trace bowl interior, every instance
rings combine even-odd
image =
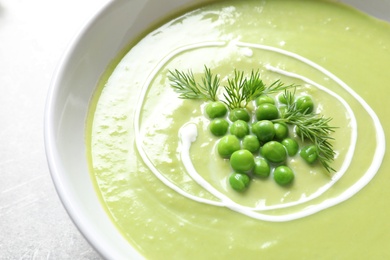
[[[151,0],[139,1],[117,0],[109,3],[97,14],[90,21],[75,38],[63,57],[55,74],[48,95],[45,114],[45,141],[47,157],[53,180],[58,193],[67,211],[76,225],[87,239],[103,257],[110,259],[136,259],[141,257],[119,233],[103,209],[94,190],[88,171],[85,144],[85,124],[90,101],[99,80],[106,67],[128,43],[151,25],[172,13],[175,10],[208,1],[206,0]],[[346,0],[343,1],[379,18],[389,20],[390,1],[378,0],[367,1],[363,0]]]

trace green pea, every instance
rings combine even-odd
[[[253,174],[256,176],[264,178],[264,177],[268,177],[270,174],[271,169],[269,163],[263,158],[256,158],[255,161],[255,165],[253,169]]]
[[[282,140],[288,136],[288,134],[289,130],[287,125],[283,123],[274,123],[275,135],[274,139],[275,138],[277,140]]]
[[[297,98],[296,102],[296,106],[302,113],[307,114],[311,113],[312,112],[314,108],[314,104],[312,98],[309,96],[302,96],[298,98]]]
[[[260,143],[258,139],[255,135],[247,135],[243,138],[242,145],[243,149],[245,149],[253,153],[257,152],[258,151],[260,147]]]
[[[233,153],[241,148],[239,139],[236,136],[232,135],[226,135],[219,140],[217,147],[218,152],[221,157],[225,158],[229,158],[232,154]]]
[[[250,120],[250,115],[248,111],[244,108],[236,108],[232,110],[231,110],[229,114],[229,119],[233,122],[238,120],[242,120],[246,122],[249,122]]]
[[[209,126],[209,128],[212,134],[216,136],[222,136],[226,134],[229,127],[229,125],[228,121],[222,118],[217,118],[212,120]]]
[[[287,153],[285,147],[279,142],[275,141],[271,141],[266,143],[265,143],[261,150],[264,157],[264,158],[273,163],[280,163],[286,160],[287,156]]]
[[[205,108],[206,114],[207,114],[209,118],[213,119],[216,118],[223,117],[225,116],[227,112],[227,108],[225,104],[223,102],[219,101],[215,101],[207,104]]]
[[[317,160],[318,156],[318,151],[316,146],[314,145],[310,145],[303,147],[300,152],[300,156],[307,162],[310,164],[315,162]]]
[[[284,93],[280,93],[282,94],[279,94],[277,98],[278,98],[278,101],[282,104],[287,104],[287,101],[285,96]]]
[[[277,167],[276,167],[273,174],[274,176],[274,180],[280,185],[286,185],[292,182],[294,178],[294,174],[291,168],[290,168],[286,166],[279,166]]]
[[[282,143],[286,149],[289,156],[293,156],[296,155],[299,149],[299,146],[297,141],[291,138],[287,138],[283,140],[282,140],[281,144]]]
[[[238,121],[234,121],[230,127],[230,133],[238,137],[238,138],[242,138],[248,134],[249,134],[249,128],[248,123],[242,120],[236,120]]]
[[[271,97],[266,95],[259,95],[261,96],[257,97],[255,101],[256,105],[258,105],[266,103],[275,104],[275,100]]]
[[[256,135],[260,142],[267,142],[273,139],[275,135],[275,130],[274,125],[271,121],[267,120],[262,120],[257,122],[252,125],[252,132]]]
[[[250,179],[248,175],[242,173],[238,173],[234,172],[236,173],[231,174],[229,178],[229,183],[232,188],[237,191],[241,192],[245,190],[249,185],[250,181]]]
[[[277,107],[273,104],[267,103],[263,103],[258,106],[255,112],[257,120],[270,120],[277,119],[279,116],[279,112]]]
[[[247,172],[252,170],[255,164],[253,155],[250,151],[242,149],[242,150],[235,151],[231,156],[230,159],[230,163],[233,169],[238,172]]]

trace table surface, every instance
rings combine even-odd
[[[44,147],[43,122],[46,96],[52,75],[63,53],[71,40],[84,24],[110,0],[64,0],[60,1],[44,0],[0,0],[0,163],[0,259],[100,259],[100,257],[86,241],[70,220],[57,195],[47,166]]]

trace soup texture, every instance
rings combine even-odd
[[[126,53],[107,73],[92,101],[87,127],[87,145],[92,179],[106,212],[129,243],[148,259],[234,259],[384,259],[390,256],[387,246],[390,239],[389,171],[390,167],[386,152],[387,142],[385,138],[390,128],[388,117],[390,106],[387,96],[390,62],[390,25],[337,2],[314,0],[276,0],[268,1],[217,1],[177,16],[146,34],[136,44],[132,44]],[[267,88],[276,82],[295,87],[269,94],[282,114],[285,105],[282,97],[310,97],[314,104],[314,114],[329,120],[329,139],[334,155],[328,171],[319,161],[308,163],[298,153],[287,157],[282,163],[271,162],[270,176],[258,177],[249,172],[250,182],[246,190],[238,191],[232,188],[229,179],[233,171],[230,160],[219,155],[218,146],[223,137],[212,134],[210,130],[213,120],[206,112],[209,101],[201,99],[184,99],[172,85],[172,73],[177,72],[192,76],[200,85],[208,70],[219,79],[221,87],[217,91],[217,99],[226,102],[226,86],[241,73],[248,78],[256,71]],[[295,175],[289,185],[280,185],[274,179],[276,166],[287,165]],[[248,134],[255,131],[257,102],[249,100],[245,107],[250,115]],[[301,139],[294,125],[288,125],[288,137],[295,140],[301,149],[312,142]],[[253,158],[264,158],[266,141],[261,143],[260,151],[253,151]],[[233,120],[226,115],[223,119],[231,125]],[[225,136],[229,135],[235,130],[229,129]]]

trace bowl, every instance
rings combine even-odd
[[[85,139],[85,127],[89,104],[101,76],[115,57],[133,40],[143,32],[166,17],[178,10],[201,4],[209,1],[203,0],[149,0],[139,1],[117,0],[108,3],[83,27],[73,40],[63,56],[53,77],[47,98],[44,128],[45,144],[47,159],[54,184],[61,200],[70,217],[79,230],[102,257],[109,259],[142,259],[141,255],[124,239],[105,212],[95,192],[89,173],[86,156]],[[357,0],[345,0],[344,2],[381,19],[390,20],[390,1],[378,0],[373,1]]]

